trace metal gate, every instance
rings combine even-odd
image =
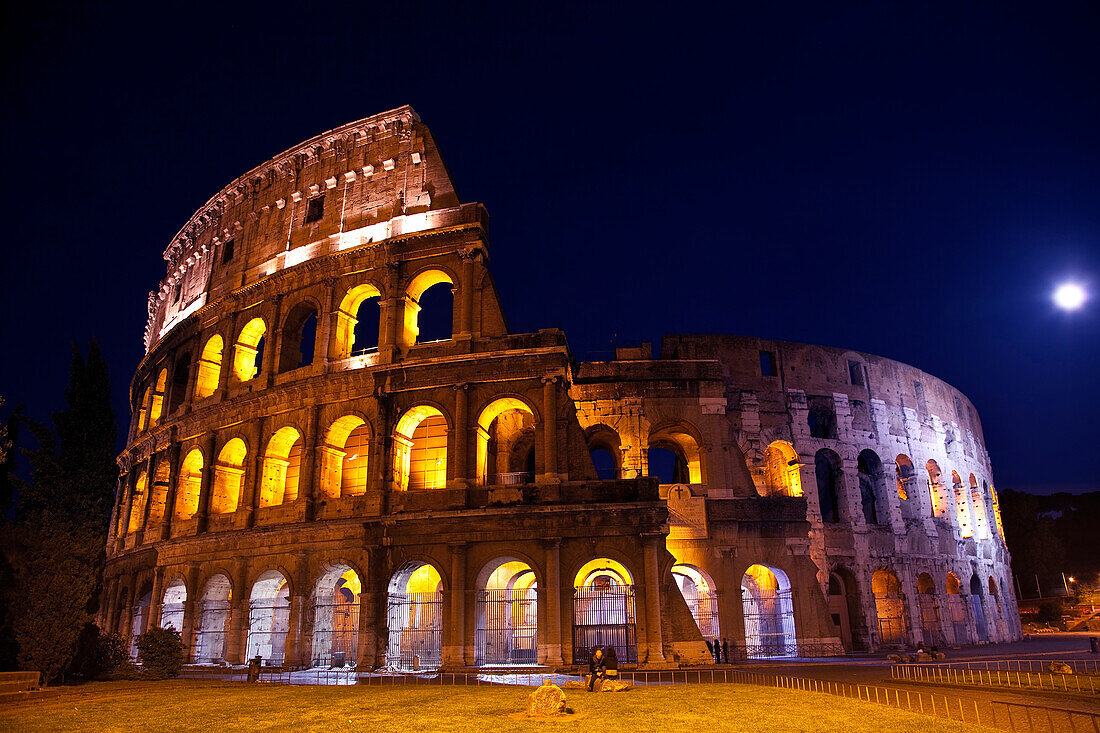
[[[969,644],[969,640],[966,607],[966,602],[963,596],[959,594],[948,594],[948,602],[950,618],[954,635],[954,644],[959,645]]]
[[[442,663],[442,625],[443,605],[441,592],[408,594],[391,592],[388,596],[388,610],[387,615],[389,630],[386,660],[388,666],[403,670],[430,669],[439,667]]]
[[[226,600],[205,600],[199,602],[199,623],[196,635],[193,659],[195,663],[213,663],[224,659],[225,649],[226,628],[230,612],[230,602]],[[182,610],[178,617],[182,625]]]
[[[703,637],[709,640],[720,636],[717,599],[717,594],[712,591],[705,591],[698,594],[697,598],[685,599],[692,615]]]
[[[281,666],[285,660],[285,644],[289,626],[290,605],[287,601],[285,606],[277,601],[262,600],[249,602],[249,628],[247,640],[247,658],[260,656],[269,666]]]
[[[185,604],[181,603],[164,603],[161,608],[160,628],[170,628],[170,627],[182,632]]]
[[[757,595],[743,590],[742,598],[746,638],[746,655],[751,658],[796,656],[798,652],[796,636],[794,627],[792,594],[790,590],[780,591]]]
[[[360,604],[354,601],[331,601],[327,603],[314,604],[314,613],[312,643],[312,666],[334,666],[355,665],[358,653],[358,636]]]
[[[979,593],[972,593],[970,596],[972,612],[975,620],[975,627],[978,641],[983,642],[990,640],[985,616],[983,598]]]
[[[940,622],[938,604],[935,596],[930,594],[919,594],[918,601],[923,642],[928,646],[938,646],[944,643]]]
[[[633,585],[613,586],[608,589],[579,589],[574,592],[573,664],[587,664],[596,646],[614,647],[618,662],[637,663],[635,592]]]
[[[906,635],[907,627],[905,615],[905,598],[903,594],[884,594],[874,596],[877,614],[880,644],[887,645],[902,645],[906,643]]]
[[[476,649],[475,664],[480,665],[537,664],[537,605],[534,595],[526,590],[501,589],[478,592],[476,600],[476,624],[475,635]]]
[[[130,636],[130,659],[137,662],[138,656],[137,640],[139,636],[145,632],[146,619],[151,606],[147,603],[142,603],[132,608],[132,614]]]

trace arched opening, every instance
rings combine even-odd
[[[942,473],[936,461],[931,459],[926,462],[926,470],[928,474],[928,485],[931,509],[931,516],[935,518],[946,518],[947,514],[947,503],[942,478]]]
[[[204,461],[203,455],[200,449],[194,448],[187,454],[180,469],[174,512],[175,518],[179,520],[190,520],[198,510]]]
[[[684,427],[672,426],[655,431],[649,436],[647,465],[648,475],[657,477],[660,484],[674,484],[678,483],[701,484],[705,482],[698,443],[696,439]]]
[[[394,462],[395,486],[397,490],[436,489],[445,487],[447,472],[447,423],[442,413],[434,407],[423,405],[409,409],[398,422],[394,432]]]
[[[823,523],[839,523],[841,519],[839,496],[842,483],[842,465],[839,455],[830,449],[820,449],[815,455],[815,472],[817,484],[819,504]]]
[[[973,528],[968,491],[963,485],[962,479],[957,471],[952,471],[953,490],[955,497],[956,513],[960,529],[961,538],[968,538],[973,537]]]
[[[932,576],[927,573],[920,573],[917,578],[918,604],[920,615],[922,638],[927,647],[944,645],[944,640],[941,628],[939,611],[935,586]]]
[[[138,432],[146,430],[149,426],[149,405],[152,392],[152,385],[147,385],[144,391],[140,402],[134,410],[137,416],[137,428]]]
[[[340,359],[377,350],[379,344],[380,302],[380,290],[371,284],[360,284],[350,289],[343,298],[337,311],[332,354],[334,358]]]
[[[845,567],[837,567],[829,576],[829,610],[833,624],[837,628],[845,650],[851,651],[865,646],[859,636],[856,629],[862,629],[860,614],[861,607],[857,582],[853,573]]]
[[[148,477],[146,472],[142,471],[139,475],[134,484],[131,502],[131,508],[126,529],[127,533],[135,533],[142,525],[142,521],[144,517],[148,496]]]
[[[412,562],[405,565],[392,576],[388,589],[387,622],[389,632],[386,659],[387,666],[401,670],[434,669],[442,665],[442,627],[443,605],[442,578],[437,569],[429,563]]]
[[[972,472],[969,477],[970,489],[970,500],[974,537],[979,540],[989,539],[988,524],[984,501],[976,476]]]
[[[262,318],[252,318],[242,329],[235,345],[233,366],[235,375],[238,381],[243,382],[251,380],[260,372],[262,366],[266,329],[266,325]]]
[[[483,409],[478,417],[476,454],[477,462],[477,477],[479,485],[515,485],[534,482],[535,438],[534,415],[530,407],[520,399],[512,397],[503,397],[495,400]]]
[[[709,640],[720,637],[717,595],[713,580],[705,571],[691,565],[677,564],[672,569],[673,577],[704,639]]]
[[[155,527],[161,524],[167,510],[167,502],[170,474],[170,463],[166,458],[159,461],[153,476],[153,483],[150,493],[150,503],[146,527]]]
[[[247,638],[247,658],[261,657],[268,666],[281,666],[284,662],[286,636],[289,629],[290,606],[288,582],[279,571],[270,570],[263,573],[253,585],[249,603],[249,628]]]
[[[584,564],[575,577],[574,588],[573,664],[587,664],[596,647],[614,647],[619,662],[637,662],[635,590],[630,572],[621,563],[607,558],[599,558]]]
[[[117,608],[115,617],[113,623],[109,624],[112,630],[123,638],[127,638],[130,632],[128,625],[129,615],[127,612],[130,607],[130,594],[129,589],[124,587],[119,592],[117,599]]]
[[[765,455],[765,482],[763,495],[768,496],[774,495],[794,497],[799,497],[803,495],[800,470],[801,466],[798,454],[790,443],[785,441],[775,441],[768,446]]]
[[[747,569],[741,580],[741,589],[746,639],[746,655],[750,658],[797,656],[797,642],[794,621],[791,587],[787,575],[781,569],[755,564]]]
[[[621,439],[617,432],[604,425],[591,426],[586,431],[586,440],[589,454],[597,478],[601,480],[614,480],[622,477],[622,462]]]
[[[314,590],[313,607],[312,666],[356,667],[358,654],[358,639],[361,587],[361,581],[357,573],[346,564],[329,567],[319,580]]]
[[[867,449],[860,452],[857,459],[857,466],[859,479],[861,503],[864,518],[866,523],[872,525],[888,524],[889,519],[887,504],[882,498],[881,488],[883,475],[882,463],[877,454],[873,450]]]
[[[137,638],[147,630],[151,608],[152,594],[151,584],[146,583],[136,596],[136,601],[131,613],[130,644],[130,657],[134,660],[138,659]]]
[[[227,627],[229,622],[232,593],[230,580],[224,575],[218,574],[211,577],[206,583],[199,601],[199,616],[195,640],[193,659],[196,664],[215,664],[223,662],[225,656]],[[182,625],[183,614],[181,609],[179,617]]]
[[[880,645],[905,645],[908,626],[906,618],[905,599],[899,579],[893,571],[885,569],[877,569],[872,576],[872,590],[875,602]]]
[[[259,500],[259,507],[276,506],[294,501],[298,498],[302,451],[302,439],[300,433],[293,427],[287,426],[279,429],[270,439],[264,457]]]
[[[480,665],[529,665],[537,663],[537,583],[533,569],[527,563],[511,558],[501,558],[489,564],[478,577],[475,613],[475,664]]]
[[[154,426],[160,423],[163,415],[164,402],[167,383],[167,368],[161,368],[154,384],[153,393],[149,412],[150,422],[150,426]]]
[[[208,339],[201,353],[195,385],[195,400],[204,399],[213,395],[218,389],[223,356],[223,338],[219,335],[215,334]]]
[[[278,371],[282,373],[311,365],[314,359],[317,322],[317,310],[311,301],[302,301],[292,308],[286,318],[282,329],[281,348]]]
[[[191,354],[183,354],[177,358],[173,370],[167,410],[168,414],[173,414],[184,404],[190,376]]]
[[[1003,614],[1000,603],[1000,597],[998,593],[998,588],[994,579],[991,575],[988,580],[988,593],[992,603],[996,615],[995,618],[996,623],[999,625],[1003,618]]]
[[[981,580],[975,572],[970,579],[970,600],[972,609],[972,613],[975,621],[975,631],[979,643],[990,641],[989,636],[984,607],[984,594]]]
[[[917,519],[919,511],[917,506],[918,502],[917,498],[913,491],[916,474],[912,462],[906,454],[900,454],[895,458],[896,470],[896,485],[902,511],[903,517],[907,519]]]
[[[969,643],[969,639],[966,606],[965,601],[961,593],[961,584],[957,576],[949,572],[946,577],[945,587],[947,595],[948,611],[955,644],[960,645]]]
[[[178,631],[182,632],[183,628],[185,605],[187,598],[186,586],[182,578],[175,578],[167,587],[162,598],[160,628],[173,628]]]
[[[365,494],[368,478],[368,463],[371,433],[370,427],[360,416],[346,415],[333,422],[328,431],[323,444],[317,447],[321,463],[320,494],[332,498]]]
[[[211,514],[226,514],[235,512],[239,507],[242,495],[244,471],[244,463],[247,453],[246,444],[239,438],[232,438],[221,450],[214,468],[214,482],[211,499]]]
[[[993,519],[993,523],[997,534],[1003,541],[1004,537],[1003,523],[999,507],[999,502],[998,495],[994,486],[988,485],[988,495],[991,502],[990,507]]]
[[[453,330],[453,282],[449,275],[439,270],[429,270],[420,273],[408,285],[404,302],[404,334],[403,343],[410,346],[420,343],[426,343],[451,339]]]

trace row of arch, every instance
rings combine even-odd
[[[995,489],[984,481],[979,485],[978,478],[971,472],[966,486],[958,471],[951,471],[951,492],[945,487],[942,472],[936,460],[929,459],[926,464],[927,487],[932,517],[949,521],[954,517],[963,538],[989,539],[993,534],[994,526],[1001,533],[1001,522]],[[866,449],[858,453],[857,466],[859,489],[859,502],[865,523],[872,525],[889,524],[891,499],[886,488],[886,476],[882,461],[874,450]],[[827,524],[844,521],[841,498],[846,490],[840,455],[829,449],[820,449],[815,453],[814,466],[818,502],[823,522]],[[803,494],[800,457],[791,444],[785,441],[775,441],[766,449],[764,494],[799,496]],[[895,490],[903,518],[916,520],[920,514],[916,494],[917,474],[912,461],[905,453],[895,457]]]
[[[225,364],[226,344],[222,334],[213,334],[207,338],[196,361],[188,351],[176,356],[169,377],[169,366],[162,366],[144,390],[140,403],[135,410],[137,431],[146,431],[183,406],[190,388],[192,400],[197,401],[212,397],[222,386],[251,382],[264,368],[265,353],[269,343],[269,323],[258,315],[239,328],[230,347],[229,362]],[[403,290],[401,332],[396,336],[405,345],[452,339],[453,331],[455,278],[445,270],[433,268],[418,273]],[[375,352],[388,338],[382,306],[382,290],[375,283],[360,283],[347,290],[332,315],[327,352],[328,358],[337,360]],[[304,297],[287,311],[280,328],[279,353],[272,366],[275,372],[282,373],[311,365],[316,357],[319,320],[322,305],[311,297]]]

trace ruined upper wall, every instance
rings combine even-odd
[[[192,312],[236,289],[317,256],[416,231],[446,227],[462,220],[459,198],[429,130],[410,107],[406,106],[338,127],[300,143],[247,172],[219,191],[186,222],[164,252],[168,272],[157,291],[150,293],[145,343],[147,350]]]

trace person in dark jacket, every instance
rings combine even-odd
[[[722,652],[723,658],[728,665],[730,662],[728,641],[726,637],[722,637]]]
[[[722,663],[722,650],[719,638],[715,637],[713,642],[714,650],[714,660],[716,664]]]
[[[593,692],[595,682],[598,677],[602,678],[605,671],[605,659],[602,647],[597,646],[591,654],[589,668],[589,692]]]

